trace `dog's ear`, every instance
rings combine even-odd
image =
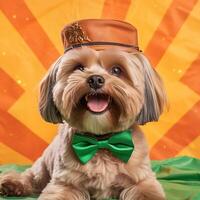
[[[61,58],[59,58],[51,67],[50,69],[44,78],[41,82],[40,88],[39,107],[40,112],[43,119],[49,122],[54,123],[62,123],[62,117],[60,113],[56,107],[53,100],[53,95],[52,91],[54,86],[56,82],[56,75]]]
[[[136,55],[142,63],[143,67],[144,79],[144,103],[139,115],[138,116],[136,120],[139,125],[142,125],[148,122],[154,121],[158,120],[160,115],[163,111],[167,103],[167,99],[163,83],[157,72],[153,69],[148,60],[144,55],[140,54]]]

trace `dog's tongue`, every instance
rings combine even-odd
[[[89,96],[87,102],[87,106],[89,109],[90,110],[94,112],[101,112],[103,111],[108,107],[109,101],[108,97],[104,96],[100,96],[96,95],[98,96]]]

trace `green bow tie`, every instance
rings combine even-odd
[[[86,164],[88,161],[92,159],[99,149],[107,149],[112,152],[113,155],[126,163],[127,163],[134,149],[134,143],[133,145],[131,134],[132,134],[130,130],[126,130],[115,134],[108,139],[104,140],[100,140],[98,141],[97,139],[90,136],[85,135],[77,133],[75,133],[72,139],[72,148],[82,164]]]

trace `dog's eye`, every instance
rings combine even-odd
[[[75,70],[85,71],[84,70],[84,66],[80,64],[77,64],[74,69]]]
[[[121,66],[116,65],[112,67],[111,72],[112,75],[119,76],[121,75],[122,71],[120,67]]]

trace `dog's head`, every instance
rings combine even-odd
[[[41,84],[40,100],[39,104],[41,115],[46,121],[54,123],[61,123],[65,121],[79,130],[86,132],[90,132],[98,134],[120,131],[128,128],[135,123],[140,124],[144,124],[148,122],[157,120],[162,112],[166,102],[166,97],[161,79],[143,54],[139,52],[130,53],[116,49],[110,49],[98,51],[87,47],[72,49],[66,53],[55,62],[44,79]]]

